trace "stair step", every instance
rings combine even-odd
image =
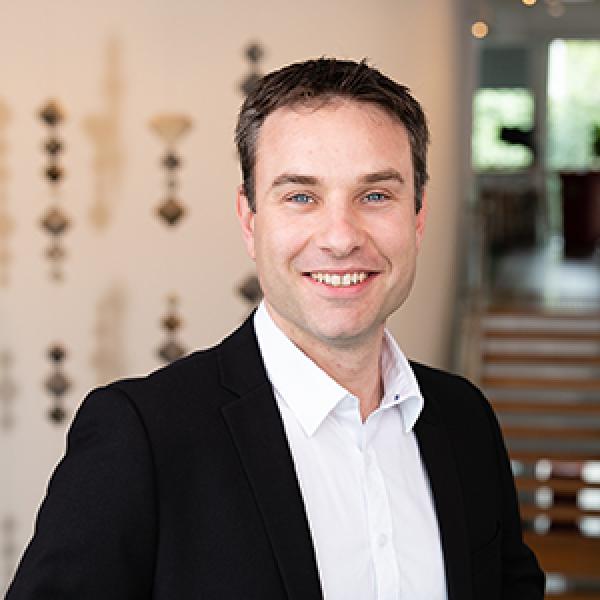
[[[504,436],[513,440],[527,440],[545,442],[549,443],[554,441],[567,442],[571,442],[588,441],[593,444],[597,443],[597,447],[600,451],[600,437],[597,430],[586,430],[578,428],[564,428],[529,426],[502,426]]]
[[[590,333],[592,332],[600,334],[600,317],[596,316],[554,316],[507,314],[488,314],[482,318],[482,327],[484,331],[518,331],[537,332],[542,331],[546,332],[569,333]]]
[[[570,461],[569,462],[575,461],[585,463],[593,463],[600,462],[600,452],[590,452],[571,448],[567,455],[559,449],[551,448],[530,448],[514,447],[509,449],[511,461],[527,463],[535,463],[542,460],[548,460],[560,462]]]
[[[541,340],[561,342],[562,341],[586,341],[599,343],[600,339],[600,332],[593,330],[561,331],[550,331],[542,329],[538,330],[525,330],[515,329],[513,330],[483,330],[482,333],[485,339],[499,339],[522,340]]]
[[[600,461],[586,459],[588,458],[574,460],[570,456],[568,460],[556,459],[539,458],[511,459],[511,466],[515,477],[517,481],[530,479],[542,482],[570,481],[583,485],[600,485]]]
[[[529,457],[536,456],[540,458],[550,458],[559,457],[562,459],[571,459],[596,460],[600,459],[600,439],[559,439],[543,437],[514,437],[505,434],[505,441],[510,454],[512,458]]]
[[[569,573],[570,576],[591,577],[598,578],[598,558],[600,551],[600,540],[596,538],[588,538],[568,533],[556,534],[549,536],[537,534],[533,532],[525,532],[524,537],[526,542],[537,554],[545,557],[544,566],[546,571],[554,573]],[[589,598],[594,598],[594,596],[587,596],[580,592],[572,597],[582,600]],[[567,600],[568,596],[556,596],[557,600]]]
[[[487,389],[492,388],[507,388],[527,390],[533,389],[546,390],[558,389],[562,391],[576,391],[587,390],[600,392],[600,381],[596,379],[566,379],[558,377],[545,379],[524,377],[514,377],[508,378],[495,376],[485,375],[481,382],[483,387]]]
[[[486,353],[482,356],[486,364],[511,364],[517,362],[524,365],[533,365],[538,364],[563,366],[564,365],[574,365],[596,367],[600,369],[600,356],[566,356],[560,355],[552,356],[536,354],[494,354]]]
[[[562,593],[562,591],[552,593],[550,597],[559,600],[599,600],[600,596],[597,590],[600,586],[599,582],[594,582],[595,588],[591,592],[584,588],[582,592],[577,589],[571,593],[571,592]],[[571,583],[572,579],[570,577],[565,580],[565,584],[559,583],[561,591],[563,586],[569,586],[574,584]],[[587,586],[591,585],[586,580],[580,585]],[[549,584],[550,579],[547,579],[547,587]],[[539,556],[539,552],[535,554]]]
[[[484,358],[495,356],[510,355],[548,357],[559,357],[563,358],[570,357],[595,357],[600,359],[600,341],[586,340],[568,340],[554,339],[548,340],[497,338],[485,338],[481,344],[481,349],[484,354]]]
[[[530,414],[519,412],[501,412],[498,416],[501,425],[506,432],[510,428],[522,428],[543,429],[545,433],[548,429],[557,429],[565,433],[570,429],[576,429],[576,431],[583,431],[590,432],[600,440],[600,414],[566,414],[561,415],[549,414]]]
[[[596,391],[583,389],[574,389],[570,386],[564,389],[556,387],[545,389],[538,389],[534,388],[524,389],[505,387],[496,387],[488,386],[484,388],[484,392],[489,399],[496,402],[526,402],[532,404],[540,403],[582,405],[596,405],[600,404],[600,389]]]
[[[524,519],[532,519],[539,515],[545,515],[556,521],[577,521],[583,517],[587,516],[592,517],[600,517],[599,513],[591,512],[584,513],[575,506],[555,506],[551,508],[545,509],[540,508],[534,505],[524,505],[522,504],[520,508],[521,516]]]
[[[551,414],[552,415],[580,415],[593,416],[600,415],[600,401],[594,404],[556,404],[545,402],[541,402],[533,403],[525,401],[504,401],[492,400],[491,403],[496,414],[507,412],[537,415]]]
[[[558,493],[571,493],[575,494],[581,490],[590,489],[600,491],[600,483],[587,483],[579,479],[557,479],[541,480],[529,478],[518,478],[515,480],[519,490],[537,491],[540,488],[547,487]]]
[[[482,373],[484,377],[526,378],[537,379],[554,379],[558,378],[568,380],[578,380],[582,379],[591,380],[596,380],[600,387],[600,367],[594,364],[551,364],[541,363],[523,364],[515,362],[500,362],[498,363],[487,363],[483,365]]]
[[[599,304],[590,305],[587,309],[580,306],[573,306],[556,308],[535,306],[513,306],[505,304],[491,305],[486,312],[487,315],[496,316],[538,317],[549,318],[595,318],[600,319]]]

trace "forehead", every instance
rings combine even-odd
[[[334,127],[344,122],[350,121],[362,125],[362,129],[369,129],[375,132],[379,129],[383,128],[406,133],[406,129],[400,120],[375,103],[365,102],[335,96],[331,97],[319,97],[298,102],[278,108],[267,116],[259,131],[258,142],[263,138],[275,135],[295,134],[303,130],[308,125],[314,124],[323,129],[323,138],[329,129],[324,126],[329,123]]]
[[[259,132],[256,147],[255,175],[257,179],[271,176],[275,171],[327,175],[334,173],[350,175],[355,172],[372,172],[388,168],[400,170],[411,176],[412,160],[408,135],[404,125],[385,110],[374,104],[339,98],[320,100],[278,108],[266,118]]]

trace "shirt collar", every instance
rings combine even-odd
[[[395,405],[400,407],[405,432],[411,431],[416,423],[424,405],[424,400],[414,373],[406,357],[387,328],[384,333],[384,342],[382,350],[381,363],[384,393],[379,410]]]
[[[307,436],[312,436],[320,425],[342,400],[352,395],[320,368],[289,339],[274,322],[262,301],[254,316],[254,326],[259,346],[269,379],[275,390],[292,410]],[[399,406],[402,416],[405,432],[411,431],[423,407],[423,400],[415,377],[406,358],[389,332],[386,329],[381,359],[384,394],[378,412],[394,406]]]

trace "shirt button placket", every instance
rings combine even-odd
[[[399,576],[394,547],[391,542],[392,536],[392,521],[385,483],[375,453],[367,447],[364,454],[366,488],[368,519],[377,592],[376,600],[397,600]]]

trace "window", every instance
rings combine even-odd
[[[600,42],[596,41],[556,39],[549,45],[548,86],[548,146],[547,151],[548,167],[552,170],[580,170],[600,167]]]
[[[534,100],[530,90],[523,88],[485,88],[477,90],[474,97],[473,118],[472,155],[473,168],[479,171],[490,170],[519,170],[531,166],[534,158],[532,148],[532,132],[534,121]],[[505,140],[513,140],[512,144]],[[515,143],[517,139],[520,143]]]

